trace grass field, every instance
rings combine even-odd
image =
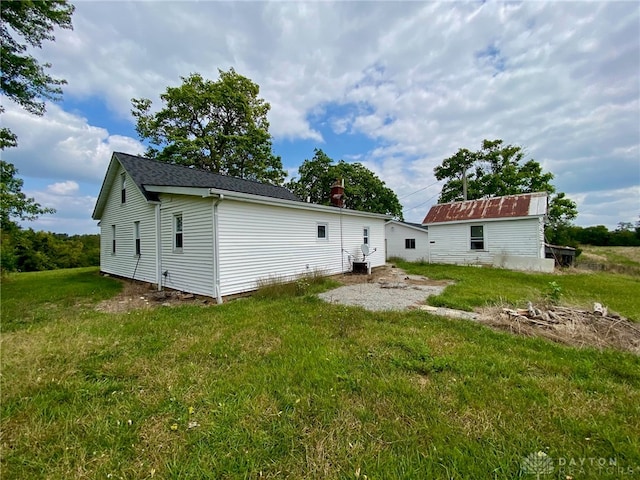
[[[96,270],[86,269],[12,275],[2,283],[1,392],[1,478],[6,479],[45,478],[293,478],[444,479],[537,478],[531,455],[541,451],[553,460],[553,472],[539,478],[634,478],[640,474],[640,358],[628,353],[569,348],[539,339],[515,337],[471,322],[446,320],[419,312],[376,313],[324,303],[310,295],[251,298],[213,307],[192,306],[162,307],[112,314],[95,311],[95,303],[117,293],[120,286],[114,279],[98,277]],[[417,271],[458,280],[438,301],[468,308],[484,301],[521,301],[546,293],[548,277],[481,269],[415,266]],[[586,288],[610,307],[631,316],[640,310],[637,278],[610,274],[550,276],[562,286],[563,297],[587,302]],[[631,301],[616,293],[622,288]]]
[[[599,266],[602,270],[615,271],[637,275],[640,275],[640,247],[609,247],[587,246],[581,246],[582,254],[578,257],[577,262],[578,268],[582,265]]]

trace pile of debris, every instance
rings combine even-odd
[[[501,329],[505,329],[517,334],[533,336],[542,336],[560,342],[578,346],[594,346],[598,348],[605,348],[609,347],[626,350],[640,355],[640,325],[635,324],[617,313],[609,311],[606,307],[596,302],[591,310],[583,310],[577,308],[551,305],[539,308],[529,303],[527,309],[515,309],[503,308],[498,315],[485,316],[481,321]]]

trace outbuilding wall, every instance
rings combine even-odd
[[[391,221],[386,223],[385,227],[386,245],[386,253],[387,259],[392,258],[400,258],[407,261],[416,262],[420,261],[429,262],[429,236],[427,230],[409,226],[400,222]],[[415,241],[415,249],[407,248],[407,239]]]

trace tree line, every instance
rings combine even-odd
[[[3,272],[19,271],[23,272],[94,266],[100,266],[100,236],[96,234],[72,235],[63,234],[19,228],[17,229],[3,230],[0,247],[0,265]]]

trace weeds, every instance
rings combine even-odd
[[[327,278],[325,273],[320,270],[317,270],[311,273],[304,273],[295,278],[278,276],[274,276],[264,279],[257,280],[257,290],[254,295],[256,298],[267,298],[274,299],[288,297],[303,296],[312,293],[316,293],[330,287],[335,285],[335,282]]]
[[[547,289],[544,296],[547,301],[553,305],[559,304],[562,294],[562,288],[556,281],[552,281],[547,283]]]

